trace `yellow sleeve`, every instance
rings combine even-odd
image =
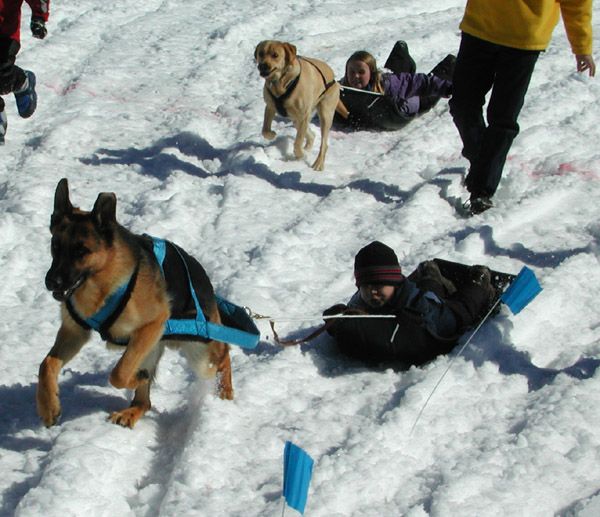
[[[559,0],[561,13],[569,41],[574,54],[583,54],[592,55],[592,0]]]

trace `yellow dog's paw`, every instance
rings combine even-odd
[[[57,394],[53,393],[44,392],[38,389],[36,397],[37,413],[46,427],[51,427],[57,423],[61,414],[61,406]]]
[[[317,160],[313,163],[312,168],[316,171],[323,171],[324,169],[324,160],[319,158],[317,158]]]
[[[276,136],[276,132],[275,132],[271,130],[267,131],[263,131],[262,134],[263,137],[268,140],[273,140]]]

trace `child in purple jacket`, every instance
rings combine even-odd
[[[394,48],[404,52],[404,71],[382,72],[378,69],[376,61],[372,54],[363,50],[353,53],[346,63],[344,76],[340,83],[345,86],[384,94],[393,101],[398,113],[409,119],[430,109],[442,98],[450,98],[452,91],[452,72],[455,58],[450,54],[428,74],[414,72],[414,61],[410,58],[405,42],[399,41]],[[386,63],[386,67],[393,63],[392,54]],[[349,121],[352,125],[352,113],[350,112]]]

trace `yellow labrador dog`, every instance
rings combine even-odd
[[[319,117],[321,136],[320,150],[312,168],[318,171],[323,170],[328,144],[328,137],[339,98],[340,86],[335,80],[333,70],[325,63],[317,59],[298,56],[294,45],[286,42],[267,40],[259,43],[255,50],[255,57],[260,75],[265,79],[263,94],[266,105],[262,130],[262,135],[269,140],[275,139],[276,134],[271,128],[274,117],[277,113],[292,120],[297,132],[294,144],[294,156],[300,160],[304,154],[303,149],[309,150],[312,146],[315,136],[308,126],[315,108]]]

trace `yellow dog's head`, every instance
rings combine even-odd
[[[273,40],[266,40],[259,43],[255,50],[255,58],[260,75],[266,79],[278,79],[282,76],[286,69],[296,61],[296,47],[290,43]]]

